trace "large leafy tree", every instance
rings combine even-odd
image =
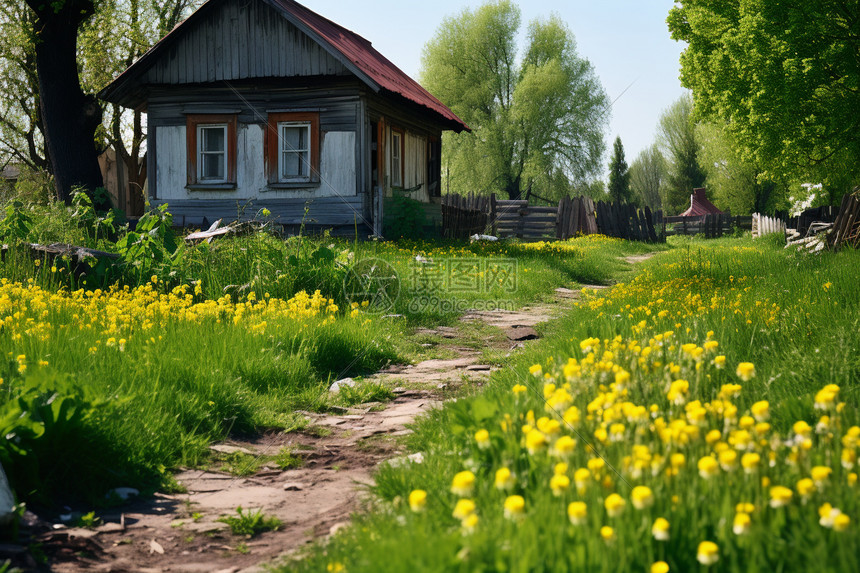
[[[663,207],[669,214],[676,214],[688,209],[692,189],[704,186],[706,175],[699,162],[700,144],[697,137],[695,121],[693,117],[693,99],[686,94],[672,104],[661,116],[658,128],[658,143],[668,163],[667,175],[665,184],[661,186]]]
[[[102,109],[94,95],[84,93],[79,79],[77,56],[79,28],[95,13],[96,0],[57,0],[51,3],[44,0],[24,0],[33,13],[34,60],[37,76],[44,144],[52,167],[58,198],[69,201],[74,186],[79,186],[92,190],[102,186],[102,177],[97,158],[98,152],[95,142],[95,134],[102,121]]]
[[[112,146],[125,165],[132,187],[142,189],[146,176],[145,128],[141,112],[124,110],[116,106],[105,107],[103,102],[99,102],[92,96],[141,55],[156,41],[168,32],[202,0],[98,0],[89,16],[84,17],[76,30],[76,63],[81,92],[85,100],[98,105],[102,123],[95,128],[92,140],[97,152]],[[0,101],[0,166],[13,161],[35,170],[53,171],[41,109],[40,86],[36,63],[36,50],[42,39],[37,32],[37,13],[23,0],[0,0],[0,81],[4,94]],[[64,2],[50,4],[52,9],[65,6]]]
[[[746,160],[759,165],[770,175],[826,173],[831,162],[852,164],[855,177],[860,159],[860,47],[860,0],[678,0],[669,15],[668,24],[673,38],[687,42],[688,46],[681,58],[681,81],[693,91],[699,117],[723,122]]]
[[[633,200],[630,187],[630,174],[628,165],[626,161],[622,142],[620,137],[616,137],[613,147],[613,154],[609,166],[609,183],[608,190],[612,201],[617,202],[629,202]]]
[[[533,22],[528,26],[525,48],[521,53],[516,43],[520,24],[520,10],[511,2],[499,0],[445,19],[435,35],[425,47],[422,62],[421,83],[472,127],[472,133],[445,134],[443,168],[452,189],[504,192],[511,198],[520,198],[527,189],[546,196],[562,192],[593,177],[599,171],[604,150],[603,132],[608,120],[608,99],[590,63],[577,55],[574,36],[558,17]]]
[[[786,184],[766,176],[763,168],[752,159],[744,159],[730,132],[721,124],[710,123],[699,125],[697,133],[701,146],[701,162],[707,175],[706,184],[716,205],[735,214],[760,213],[773,213],[776,209],[785,204]]]
[[[661,189],[666,179],[666,162],[658,146],[654,144],[649,148],[642,150],[630,166],[630,184],[631,190],[641,204],[649,207],[653,210],[660,209],[662,205],[661,196]]]

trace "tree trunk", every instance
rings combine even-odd
[[[77,37],[79,25],[94,12],[94,3],[90,0],[64,0],[56,10],[57,3],[49,3],[38,0],[26,0],[36,15],[36,65],[39,81],[40,104],[44,126],[45,147],[52,166],[58,199],[69,203],[73,187],[80,186],[90,193],[103,185],[95,141],[95,132],[101,121],[101,109],[95,97],[83,93],[79,80],[77,64]],[[110,207],[106,196],[94,202],[98,208]]]

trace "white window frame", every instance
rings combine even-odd
[[[312,144],[312,125],[310,121],[287,121],[287,122],[277,122],[278,144],[278,181],[282,183],[303,182],[310,182],[313,170],[312,159],[312,152],[311,148]],[[304,149],[285,149],[286,139],[283,132],[284,128],[294,128],[297,127],[304,128],[306,133]],[[301,176],[289,177],[284,174],[285,165],[284,158],[287,153],[300,154],[300,161],[304,162],[304,170],[306,174]]]
[[[391,148],[391,187],[403,187],[403,151],[404,133],[397,131],[392,131],[391,139],[392,143]]]
[[[216,124],[197,124],[197,181],[202,184],[208,184],[227,183],[230,170],[229,161],[229,133],[228,124],[224,123]],[[219,178],[204,177],[204,155],[223,155],[223,176]],[[223,151],[205,151],[203,131],[211,129],[219,129],[223,129],[223,135],[224,147]]]

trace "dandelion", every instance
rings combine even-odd
[[[328,563],[326,569],[327,573],[345,573],[346,569],[342,562],[332,562]]]
[[[461,523],[464,534],[472,534],[476,529],[479,521],[479,517],[476,513],[472,513],[462,519]]]
[[[670,569],[669,565],[664,561],[659,561],[652,564],[650,568],[650,573],[669,573]]]
[[[533,364],[529,369],[530,374],[534,376],[539,378],[543,375],[542,366],[539,364]]]
[[[738,468],[738,455],[736,451],[729,449],[719,452],[719,464],[722,469],[727,472],[731,472]]]
[[[836,518],[843,513],[839,509],[832,507],[830,503],[825,503],[819,508],[818,512],[820,517],[819,523],[821,526],[829,529],[834,527]]]
[[[491,444],[489,433],[486,429],[482,429],[475,433],[474,437],[476,442],[479,449],[484,450],[489,448]]]
[[[774,508],[779,508],[789,504],[793,496],[793,491],[787,487],[781,486],[775,486],[770,488],[770,498],[769,505]]]
[[[750,410],[752,414],[756,421],[761,422],[765,422],[769,417],[769,401],[763,400],[755,403],[751,406]]]
[[[697,552],[697,559],[702,565],[709,566],[715,564],[719,559],[719,550],[718,545],[710,541],[704,541],[699,544]]]
[[[743,362],[737,365],[736,375],[742,380],[746,382],[750,380],[754,377],[756,373],[754,364],[749,362]]]
[[[715,476],[719,473],[719,464],[713,456],[704,456],[698,462],[698,471],[700,476],[705,479],[709,479]]]
[[[497,470],[495,474],[494,486],[499,490],[504,491],[509,491],[513,489],[516,480],[509,469],[504,467]]]
[[[546,435],[542,432],[536,429],[531,429],[526,436],[526,447],[530,455],[533,455],[545,449],[548,441]]]
[[[660,517],[655,520],[651,530],[653,538],[658,541],[668,541],[670,537],[669,531],[670,527],[669,521],[662,517]]]
[[[418,489],[412,491],[409,495],[408,501],[411,510],[417,513],[425,510],[427,501],[427,492],[424,490]]]
[[[733,532],[739,536],[748,533],[751,526],[751,519],[749,513],[740,512],[735,515],[733,522]]]
[[[605,499],[604,504],[607,514],[611,517],[619,517],[623,512],[626,502],[619,494],[615,493],[610,495]]]
[[[506,518],[514,520],[519,519],[524,515],[525,507],[525,501],[523,497],[518,495],[513,495],[507,497],[504,503],[504,514]]]
[[[552,491],[554,496],[559,497],[569,488],[570,484],[570,479],[565,475],[554,475],[550,480],[550,487]]]
[[[527,387],[521,384],[517,384],[512,387],[512,392],[513,392],[515,396],[520,396],[518,395],[522,394],[527,391]]]
[[[578,493],[583,494],[587,489],[592,476],[591,471],[585,468],[578,468],[574,473],[574,482],[576,486]]]
[[[573,525],[583,525],[586,523],[587,513],[587,507],[586,503],[579,501],[569,503],[567,510],[569,519]]]
[[[846,530],[849,526],[851,521],[849,516],[845,514],[841,513],[834,518],[833,526],[833,530],[837,532],[841,532]]]
[[[654,502],[654,496],[652,490],[645,486],[638,486],[633,488],[631,495],[631,501],[634,507],[639,511],[652,506]]]
[[[726,356],[722,355],[720,355],[715,357],[713,361],[714,365],[717,369],[721,369],[725,367],[726,360]]]
[[[757,472],[759,468],[761,458],[759,454],[752,452],[748,452],[743,455],[741,459],[741,465],[743,468],[745,473],[750,474]]]
[[[467,497],[471,495],[473,490],[475,480],[475,476],[471,471],[465,470],[467,471],[462,471],[456,474],[452,481],[451,492],[461,497]]]
[[[832,473],[832,469],[826,466],[816,466],[811,469],[811,476],[817,487],[821,488],[826,484],[830,477]]]
[[[459,500],[455,506],[454,510],[452,514],[455,518],[462,520],[469,516],[474,512],[476,508],[476,504],[472,500],[463,498]]]
[[[554,444],[552,450],[552,454],[561,457],[565,457],[570,455],[574,452],[576,444],[576,440],[569,436],[561,436]]]
[[[832,384],[827,385],[817,393],[814,399],[814,406],[816,409],[827,410],[833,409],[837,401],[839,390],[839,386]]]
[[[604,542],[608,544],[614,541],[616,537],[615,532],[613,528],[609,526],[603,526],[600,530],[600,535]]]

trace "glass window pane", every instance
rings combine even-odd
[[[282,155],[282,171],[281,175],[283,179],[298,178],[306,178],[309,171],[308,162],[308,156],[306,152],[294,153],[285,151]]]
[[[282,143],[284,151],[303,151],[307,149],[307,134],[308,128],[304,126],[284,126],[282,132]]]
[[[225,151],[225,129],[220,126],[216,127],[201,128],[202,136],[202,146],[201,150],[205,152],[221,152]]]
[[[202,161],[202,179],[225,179],[225,174],[224,169],[225,163],[223,154],[213,153],[207,153],[202,155],[201,159]]]

